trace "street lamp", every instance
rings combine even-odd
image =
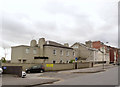
[[[102,43],[102,47],[103,59],[103,68],[104,70],[104,65],[105,61],[104,61],[106,58],[106,51],[104,43]],[[109,42],[106,42],[107,45]]]
[[[105,56],[104,50],[104,46],[102,47],[103,59],[103,70],[104,68],[104,54]]]

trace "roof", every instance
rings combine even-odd
[[[82,43],[76,42],[76,43],[71,46],[71,47],[75,45],[75,44],[79,44],[79,45],[84,47],[89,50],[96,51],[98,50],[94,48],[91,48]]]
[[[44,45],[45,46],[51,46],[58,47],[62,48],[73,49],[72,47],[68,47],[58,43],[53,41],[46,41]]]
[[[20,45],[18,46],[12,46],[12,48],[15,47],[31,47],[27,45]]]

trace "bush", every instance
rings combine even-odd
[[[72,61],[71,59],[69,63],[72,63],[76,60],[73,59]]]

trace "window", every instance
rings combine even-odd
[[[37,52],[35,48],[33,51],[33,54],[37,54]]]
[[[63,51],[61,49],[60,51],[60,55],[63,55]]]
[[[73,52],[73,56],[75,56],[75,52]]]
[[[62,60],[60,60],[60,63],[62,63]]]
[[[53,54],[56,55],[56,50],[53,50]]]
[[[26,60],[24,58],[23,63],[26,63]]]
[[[78,48],[78,46],[76,45],[74,46],[72,47],[74,48]]]
[[[26,48],[26,53],[29,53],[29,48]]]
[[[67,51],[66,54],[66,56],[69,56],[69,51]]]
[[[21,63],[21,59],[18,59],[19,63]]]
[[[67,63],[69,63],[68,59],[66,62]]]
[[[53,64],[55,64],[55,62],[57,61],[53,60]]]

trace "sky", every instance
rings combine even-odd
[[[118,0],[3,0],[1,1],[0,10],[0,20],[1,18],[0,25],[1,25],[0,30],[0,57],[3,57],[6,52],[7,56],[7,59],[10,60],[11,58],[11,46],[22,45],[29,45],[31,40],[34,39],[38,40],[39,38],[43,37],[47,40],[50,40],[58,42],[62,44],[67,43],[71,45],[75,43],[76,42],[84,43],[89,40],[96,41],[100,40],[101,41],[105,43],[106,42],[110,42],[107,44],[116,47],[118,46]]]

